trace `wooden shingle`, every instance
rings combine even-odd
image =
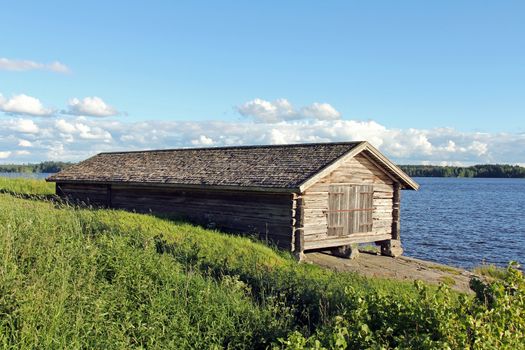
[[[308,179],[350,151],[363,142],[336,143],[228,147],[122,152],[101,153],[48,178],[48,181],[61,182],[121,183],[131,183],[241,187],[277,189],[295,189]]]

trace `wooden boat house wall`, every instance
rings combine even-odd
[[[231,232],[259,235],[263,239],[268,239],[281,248],[295,252],[300,257],[304,251],[326,249],[345,254],[351,244],[374,242],[382,246],[382,254],[394,256],[402,253],[400,242],[400,189],[418,190],[418,185],[400,169],[367,142],[335,143],[253,146],[102,153],[70,167],[48,178],[47,181],[55,182],[57,195],[92,205],[171,215]]]

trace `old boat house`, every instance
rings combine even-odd
[[[232,147],[100,153],[46,179],[56,183],[56,193],[71,200],[84,202],[92,205],[171,215],[203,225],[210,225],[229,232],[258,235],[284,249],[292,251],[300,257],[304,251],[329,249],[341,255],[347,254],[352,244],[374,242],[381,246],[382,254],[396,256],[402,253],[400,241],[400,189],[418,190],[418,184],[367,142],[330,143]]]

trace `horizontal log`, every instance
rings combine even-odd
[[[253,203],[253,202],[262,203],[287,203],[292,200],[292,196],[287,193],[270,193],[258,192],[236,191],[201,190],[189,189],[166,188],[148,187],[134,187],[119,185],[112,185],[112,190],[118,193],[125,193],[127,192],[133,195],[137,195],[140,193],[145,193],[149,196],[154,195],[169,196],[193,198],[205,198],[209,200],[218,199],[228,199],[228,201],[235,201]]]
[[[203,212],[220,212],[243,213],[251,213],[259,216],[284,217],[290,217],[295,215],[295,211],[289,208],[291,206],[276,206],[272,207],[266,206],[260,206],[253,204],[250,206],[242,206],[233,204],[226,202],[214,205],[210,205],[206,202],[190,201],[182,203],[154,198],[138,198],[134,199],[130,198],[124,198],[120,196],[112,196],[112,202],[115,207],[122,206],[139,206],[144,207],[148,206],[152,208],[159,209],[163,208],[167,210],[195,210]]]
[[[384,240],[390,239],[392,235],[386,234],[379,234],[369,235],[371,234],[361,235],[356,234],[343,237],[339,237],[335,238],[332,237],[317,241],[312,241],[306,238],[309,236],[305,236],[305,240],[304,245],[305,250],[321,249],[359,243],[366,243]]]

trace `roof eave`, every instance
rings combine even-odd
[[[366,141],[366,150],[374,156],[386,169],[399,178],[400,182],[404,187],[404,189],[416,190],[417,191],[420,187],[418,183],[416,182],[400,168],[391,161],[386,157],[378,150],[373,146]]]
[[[363,141],[357,145],[328,165],[309,178],[304,181],[300,184],[299,189],[301,193],[314,184],[320,179],[339,167],[340,164],[346,160],[353,157],[365,149],[367,142]]]
[[[402,184],[404,188],[412,190],[419,190],[419,185],[397,166],[387,158],[378,150],[366,141],[362,141],[361,143],[343,155],[311,177],[300,184],[299,189],[301,193],[314,184],[320,179],[327,175],[338,167],[343,162],[366,150],[371,154],[379,161],[380,165],[384,167],[386,171],[395,176],[398,182]]]
[[[170,188],[193,189],[199,189],[206,190],[210,189],[217,190],[225,190],[232,191],[230,190],[253,192],[284,193],[299,193],[299,188],[273,187],[249,186],[216,185],[198,185],[188,184],[166,183],[129,182],[115,181],[99,181],[81,180],[55,179],[47,178],[46,181],[51,182],[59,183],[82,184],[114,185],[136,187],[157,187]]]

